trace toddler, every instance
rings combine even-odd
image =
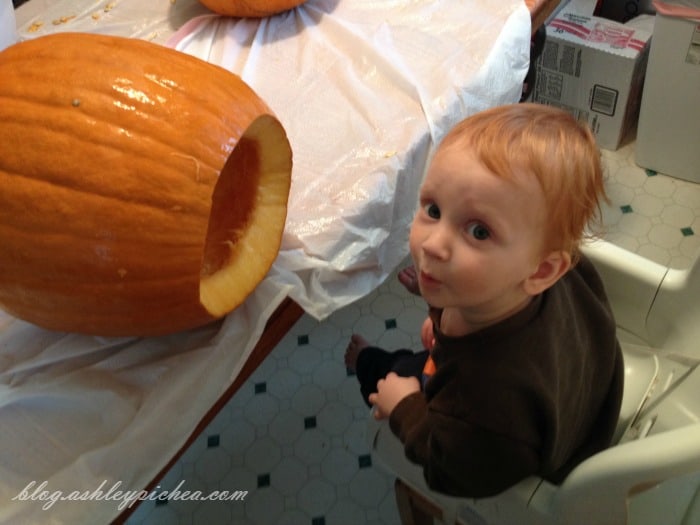
[[[421,294],[430,309],[421,337],[427,350],[389,352],[373,346],[359,335],[352,335],[345,357],[347,367],[355,371],[364,397],[378,419],[387,418],[410,460],[421,465],[429,488],[449,495],[465,497],[493,496],[528,476],[539,475],[557,484],[583,459],[609,446],[617,423],[623,391],[623,362],[614,319],[598,274],[578,248],[588,224],[599,215],[599,200],[605,198],[599,152],[592,133],[566,112],[547,106],[527,103],[496,107],[463,120],[448,133],[434,155],[420,190],[419,205],[411,227],[409,243],[414,266],[398,274],[405,287]]]

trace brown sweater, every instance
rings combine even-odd
[[[623,389],[624,371],[621,351],[616,336],[615,324],[600,278],[590,262],[583,256],[579,263],[553,286],[512,317],[480,331],[463,337],[446,337],[439,330],[439,311],[434,312],[436,345],[432,354],[437,369],[421,392],[410,395],[400,402],[390,414],[390,427],[403,443],[407,457],[423,467],[425,478],[430,488],[446,494],[465,497],[486,497],[495,495],[528,476],[536,474],[558,484],[583,459],[609,446],[618,419]]]

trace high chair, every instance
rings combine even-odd
[[[625,364],[625,385],[621,413],[612,446],[580,463],[559,486],[536,477],[526,479],[495,497],[481,499],[453,498],[431,491],[424,481],[421,468],[406,460],[401,442],[393,435],[386,422],[369,418],[367,437],[375,462],[396,476],[395,491],[402,523],[419,525],[434,523],[480,525],[687,525],[700,524],[700,369],[700,256],[689,270],[669,269],[604,241],[598,241],[583,248],[603,278],[616,318]]]

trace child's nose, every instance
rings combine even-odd
[[[447,228],[439,225],[437,225],[430,230],[424,239],[422,246],[423,249],[426,254],[437,259],[444,260],[448,258],[450,253],[450,239],[451,237]]]

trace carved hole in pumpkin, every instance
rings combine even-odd
[[[259,143],[255,140],[242,136],[239,140],[221,172],[213,192],[211,209],[201,272],[202,277],[212,275],[227,265],[235,254],[237,242],[247,227],[253,213],[259,184],[260,172]]]

